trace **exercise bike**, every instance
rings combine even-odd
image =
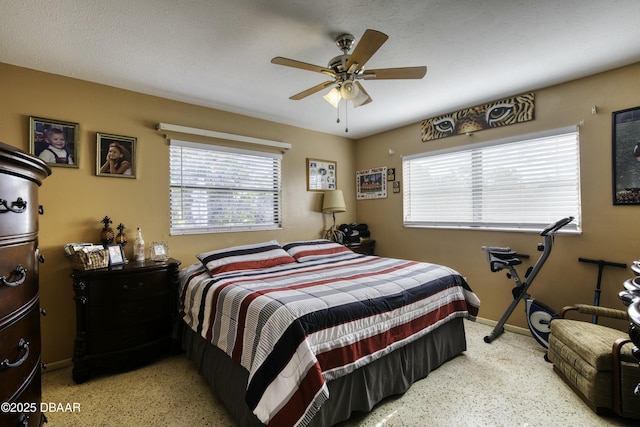
[[[513,300],[489,336],[484,337],[485,343],[490,343],[504,332],[504,325],[520,301],[525,300],[525,312],[529,328],[534,339],[547,350],[550,331],[550,321],[557,317],[557,312],[543,303],[534,299],[527,291],[549,256],[552,249],[554,237],[558,230],[570,223],[575,218],[567,217],[547,226],[540,234],[544,239],[544,243],[538,243],[538,250],[542,252],[535,264],[526,270],[524,283],[520,277],[514,266],[522,264],[521,258],[528,258],[527,255],[520,254],[508,247],[500,247],[482,246],[486,254],[486,258],[492,272],[497,272],[503,270],[508,270],[507,277],[514,280],[516,285],[512,290]]]

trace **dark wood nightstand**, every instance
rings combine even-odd
[[[360,254],[369,255],[374,255],[375,249],[375,240],[364,240],[358,243],[345,243],[344,245],[353,251]]]
[[[124,265],[94,270],[73,270],[73,286],[76,305],[77,334],[75,339],[72,376],[76,383],[82,383],[89,379],[93,371],[98,369],[121,370],[131,369],[151,361],[159,355],[169,352],[173,345],[171,337],[172,328],[177,316],[177,278],[180,261],[172,259],[162,262],[156,262],[148,259],[142,262],[130,262]]]

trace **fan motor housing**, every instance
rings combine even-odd
[[[334,57],[330,60],[328,64],[328,68],[332,69],[335,73],[341,73],[346,71],[345,65],[348,60],[350,56],[351,55],[345,54]]]

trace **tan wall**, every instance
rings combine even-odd
[[[605,260],[629,264],[640,257],[640,231],[637,226],[640,206],[612,206],[612,161],[611,156],[612,112],[640,105],[640,63],[545,89],[530,88],[535,92],[535,120],[531,122],[478,132],[471,136],[461,135],[424,143],[420,139],[419,123],[357,141],[357,170],[384,166],[396,168],[398,180],[402,181],[402,156],[544,130],[584,123],[580,130],[583,231],[581,235],[557,235],[552,255],[530,289],[532,295],[556,309],[575,302],[592,303],[597,279],[597,265],[578,263],[578,257]],[[389,193],[386,199],[357,201],[358,221],[370,225],[379,255],[422,260],[450,265],[465,275],[482,302],[480,317],[498,320],[511,301],[512,282],[501,273],[490,273],[481,245],[509,246],[537,258],[536,244],[543,239],[535,233],[523,233],[404,228],[402,224],[402,194]],[[622,288],[622,281],[632,275],[629,269],[607,267],[603,275],[601,305],[624,308],[616,295]],[[507,323],[527,327],[522,303]],[[597,115],[590,114],[594,104],[597,108]],[[394,155],[389,155],[389,149],[396,150]]]
[[[40,249],[46,260],[41,267],[41,305],[49,313],[42,321],[43,362],[48,363],[71,359],[75,332],[75,312],[69,266],[62,249],[66,242],[87,241],[98,242],[102,217],[111,216],[115,226],[122,222],[127,227],[129,241],[134,241],[136,227],[141,227],[146,241],[163,240],[168,243],[172,255],[186,266],[196,261],[195,254],[203,251],[232,245],[276,239],[281,242],[320,237],[321,230],[328,226],[330,217],[321,215],[322,193],[306,191],[306,157],[338,161],[338,187],[344,190],[348,212],[336,215],[339,222],[355,221],[355,190],[353,185],[355,145],[351,140],[206,108],[186,104],[36,71],[0,64],[0,140],[25,151],[29,149],[29,115],[80,123],[79,169],[53,167],[53,174],[43,182],[40,192],[40,204],[44,205],[45,213],[40,219]],[[169,123],[286,142],[294,147],[283,155],[283,229],[269,232],[226,233],[191,236],[169,236],[168,141],[154,127],[160,122]],[[95,176],[96,155],[96,131],[138,137],[137,163],[137,180]],[[126,249],[128,257],[132,252],[130,244]],[[191,139],[206,142],[204,138]]]
[[[533,295],[556,309],[573,302],[592,302],[598,268],[577,262],[578,256],[627,263],[639,258],[639,235],[634,229],[640,207],[611,205],[611,112],[640,105],[640,64],[545,89],[530,88],[536,93],[536,120],[528,123],[425,143],[420,142],[420,123],[356,141],[310,131],[26,69],[0,64],[0,141],[27,151],[29,115],[81,123],[80,169],[53,168],[53,175],[44,181],[39,198],[46,211],[40,220],[40,248],[47,261],[41,266],[41,304],[49,313],[42,321],[44,362],[49,363],[69,359],[72,355],[75,320],[69,267],[61,249],[64,243],[75,241],[99,241],[100,219],[108,214],[116,224],[125,223],[131,241],[136,227],[142,227],[146,241],[166,240],[173,255],[187,265],[195,261],[194,254],[209,249],[276,238],[281,241],[318,237],[330,219],[320,213],[321,194],[306,191],[305,158],[338,160],[338,187],[344,190],[348,212],[336,215],[338,223],[356,221],[369,224],[379,255],[430,261],[450,265],[465,275],[482,301],[480,316],[497,321],[511,300],[511,283],[501,274],[490,273],[481,245],[503,245],[537,256],[535,248],[541,238],[535,234],[402,228],[402,194],[389,193],[387,199],[355,202],[354,171],[381,166],[394,167],[401,182],[401,156],[575,124],[585,121],[580,131],[582,183],[583,234],[557,236],[553,254],[531,289]],[[192,236],[168,236],[168,141],[154,128],[159,121],[287,142],[294,146],[283,159],[283,229],[271,232],[229,233]],[[138,177],[134,180],[95,176],[96,131],[138,137]],[[604,272],[602,305],[620,306],[617,294],[630,271],[610,268]],[[508,323],[526,326],[521,305]],[[593,104],[599,109],[596,115],[590,114]]]

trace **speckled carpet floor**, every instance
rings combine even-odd
[[[387,399],[367,414],[356,413],[339,427],[456,426],[502,426],[506,427],[637,426],[638,422],[597,416],[555,374],[550,363],[545,362],[543,349],[530,337],[508,331],[488,345],[482,339],[493,329],[487,325],[466,321],[468,350],[431,373],[427,378],[416,383],[402,396]],[[211,393],[205,381],[197,372],[193,364],[181,354],[163,359],[149,366],[121,374],[97,377],[78,385],[73,382],[70,367],[43,374],[43,403],[53,403],[56,409],[71,409],[67,412],[57,411],[46,412],[49,427],[96,427],[100,426],[127,427],[178,427],[235,426],[222,404]]]

